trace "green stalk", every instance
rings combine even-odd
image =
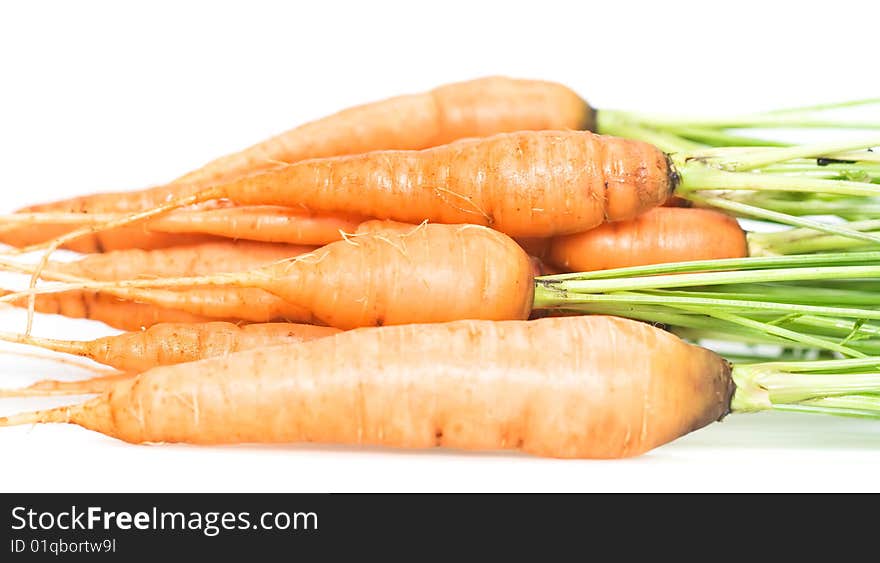
[[[802,268],[772,268],[760,270],[695,272],[670,275],[655,275],[644,277],[632,277],[608,280],[570,277],[560,280],[560,276],[550,276],[539,278],[539,285],[559,291],[577,293],[595,293],[687,287],[726,284],[775,282],[793,280],[853,279],[876,278],[880,277],[880,265],[860,266],[830,266]]]
[[[683,290],[677,289],[644,290],[653,295],[665,296],[703,297],[742,300],[767,301],[784,301],[788,303],[811,305],[832,304],[837,307],[844,306],[851,306],[873,308],[880,306],[880,293],[875,291],[835,287],[824,287],[817,285],[803,285],[783,282],[779,283],[736,284],[702,287],[698,289]]]
[[[735,412],[752,412],[764,410],[780,410],[796,412],[807,412],[880,419],[880,396],[873,395],[880,392],[880,358],[874,357],[855,360],[773,362],[754,364],[741,364],[734,366],[732,376],[737,386],[730,408]],[[857,365],[867,367],[869,371],[853,373],[848,370]]]
[[[737,171],[737,166],[750,166],[759,161],[758,157],[748,158],[744,156],[740,162],[719,163],[719,166],[732,166],[732,171],[711,166],[700,160],[686,157],[673,156],[673,161],[682,180],[677,189],[680,195],[686,196],[695,191],[712,190],[750,190],[831,194],[857,196],[880,197],[880,187],[868,183],[843,180],[832,180]],[[760,160],[764,165],[785,160],[772,160],[769,156]]]
[[[760,208],[769,211],[773,211],[790,216],[817,215],[835,215],[844,219],[853,220],[866,219],[880,216],[880,202],[874,202],[872,198],[854,198],[837,201],[824,201],[817,199],[797,200],[763,197],[767,194],[748,194],[754,197],[747,197],[743,198],[731,196],[726,201],[747,201]],[[739,214],[734,211],[735,216]]]
[[[868,242],[838,235],[814,236],[797,240],[786,240],[781,237],[777,240],[773,237],[767,237],[758,233],[748,233],[747,238],[751,255],[805,254],[819,252],[842,251],[857,249],[864,249],[872,244]],[[880,234],[880,229],[870,231],[875,234]]]
[[[539,278],[535,287],[534,308],[563,308],[592,313],[611,314],[666,324],[673,330],[684,329],[693,337],[713,337],[721,333],[728,340],[790,344],[831,351],[851,357],[880,353],[880,295],[871,290],[826,288],[818,285],[827,280],[837,283],[845,279],[880,280],[880,252],[827,254],[812,261],[803,256],[722,260],[648,266],[593,273],[572,274]],[[852,259],[861,264],[823,266]],[[762,267],[752,268],[757,261]]]
[[[633,122],[617,112],[599,111],[597,115],[597,132],[606,135],[641,140],[652,144],[661,150],[668,153],[688,152],[703,149],[704,145],[687,140],[675,134],[650,128]]]
[[[596,280],[620,278],[629,278],[639,276],[655,276],[661,274],[676,274],[702,272],[741,271],[786,268],[810,268],[818,266],[850,266],[868,264],[880,264],[880,251],[867,251],[867,252],[755,257],[690,261],[639,266],[587,272],[570,273],[539,277],[538,280],[553,283],[572,280]],[[796,276],[790,281],[799,281]],[[832,275],[829,279],[834,279]]]
[[[682,126],[684,127],[666,127],[660,131],[665,131],[688,140],[712,146],[737,147],[781,147],[790,146],[790,143],[783,142],[732,134],[719,129]]]
[[[880,244],[880,235],[858,231],[838,224],[830,223],[793,216],[740,202],[718,197],[707,197],[692,195],[687,197],[694,202],[731,212],[736,215],[773,221],[779,223],[801,228],[807,228],[825,233],[844,237],[868,243]]]
[[[608,110],[602,111],[616,113],[618,118],[630,120],[651,127],[667,130],[684,127],[716,129],[781,128],[822,128],[845,129],[880,129],[880,123],[861,121],[849,121],[817,118],[816,114],[824,111],[879,103],[877,98],[826,104],[805,108],[786,109],[740,116],[696,118],[681,116],[665,116],[634,112],[627,112]]]
[[[734,157],[726,157],[719,163],[725,170],[742,172],[749,171],[768,165],[797,159],[816,158],[855,150],[868,149],[875,146],[880,146],[880,136],[856,141],[844,141],[802,145],[795,145],[784,147],[768,147],[758,148],[739,154]]]

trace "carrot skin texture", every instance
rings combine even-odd
[[[497,231],[476,225],[423,224],[416,226],[387,223],[389,227],[329,244],[312,252],[247,271],[215,276],[209,274],[180,280],[149,279],[150,288],[104,287],[98,290],[120,298],[175,309],[202,316],[258,322],[281,320],[331,326],[345,330],[365,326],[473,319],[502,320],[527,318],[533,301],[535,271],[529,257],[512,239]]]
[[[253,324],[241,326],[226,322],[209,322],[194,324],[166,323],[155,325],[144,331],[135,331],[88,341],[71,343],[72,352],[125,372],[140,372],[162,365],[172,365],[225,355],[264,346],[298,343],[335,334],[340,331],[334,328],[288,323],[273,323]]]
[[[89,255],[76,262],[53,265],[54,270],[91,279],[110,281],[151,277],[199,276],[223,272],[246,272],[314,251],[315,247],[307,246],[274,244],[249,241],[224,241],[150,251],[132,249],[102,254]],[[116,298],[136,303],[144,303],[164,311],[180,311],[197,322],[216,320],[264,323],[279,321],[287,322],[314,323],[315,319],[306,308],[286,301],[264,290],[256,288],[197,287],[178,290],[127,290],[115,294]]]
[[[695,260],[747,257],[749,253],[745,233],[734,218],[716,211],[696,208],[660,207],[628,221],[609,223],[586,232],[552,238],[546,260],[568,272],[588,271]]]
[[[320,120],[308,123],[237,153],[220,158],[197,170],[180,177],[175,183],[135,192],[119,192],[89,195],[26,208],[21,211],[108,212],[130,212],[153,208],[166,201],[193,193],[209,185],[228,181],[246,174],[301,160],[362,153],[378,150],[418,150],[462,139],[523,130],[539,130],[594,129],[596,113],[576,94],[564,86],[555,83],[499,77],[488,77],[471,81],[446,85],[425,93],[398,97],[348,109]]]
[[[222,272],[236,272],[245,271],[316,250],[314,246],[276,244],[248,241],[221,240],[207,243],[147,251],[139,249],[129,249],[99,254],[91,254],[73,262],[52,264],[51,269],[62,273],[106,281],[152,277],[199,275]]]
[[[476,450],[518,449],[535,455],[565,458],[617,458],[638,455],[727,415],[733,388],[729,365],[719,356],[646,324],[612,317],[582,316],[523,321],[458,321],[453,323],[361,329],[301,344],[258,349],[195,363],[153,369],[134,379],[118,382],[102,395],[79,406],[57,408],[35,416],[0,418],[0,424],[31,422],[70,422],[132,443],[179,442],[198,444],[319,442],[411,448],[447,447]]]
[[[150,300],[139,299],[139,293],[132,291],[122,296],[81,291],[36,295],[35,310],[42,313],[59,314],[73,318],[89,318],[126,331],[135,331],[161,323],[201,323],[218,320],[229,321],[267,322],[276,321],[307,322],[313,319],[308,312],[260,289],[192,288],[179,291],[152,291]],[[109,281],[147,277],[187,276],[246,271],[311,251],[314,247],[291,245],[282,245],[245,241],[223,241],[149,251],[131,249],[88,255],[75,262],[52,264],[49,270],[96,280]],[[27,307],[27,300],[23,299],[12,304],[19,307]],[[246,311],[245,318],[235,315]],[[242,298],[248,309],[242,309]],[[0,295],[7,295],[9,291],[0,291]],[[189,311],[180,307],[189,306]]]
[[[149,222],[150,228],[167,233],[191,234],[198,233],[234,239],[303,245],[322,245],[342,239],[341,232],[350,233],[367,218],[341,213],[327,213],[319,215],[307,210],[273,206],[238,206],[226,208],[191,211],[183,210],[183,213],[173,213]]]
[[[361,215],[417,224],[426,221],[454,224],[469,223],[488,226],[514,237],[540,237],[584,231],[608,221],[627,220],[663,203],[676,186],[666,155],[648,143],[572,131],[528,131],[464,140],[420,151],[383,151],[351,156],[308,160],[242,178],[222,186],[223,193],[238,204],[253,205],[305,206],[318,212],[345,211]]]
[[[79,318],[99,321],[111,327],[126,331],[136,331],[161,323],[200,323],[219,319],[174,309],[165,308],[151,304],[127,301],[110,295],[83,291],[71,291],[62,293],[37,295],[35,301],[35,311],[46,314],[56,314],[71,318]],[[17,307],[27,308],[27,298],[11,304]],[[13,292],[6,290],[0,290],[0,296],[7,295]]]
[[[462,319],[506,320],[527,318],[531,309],[534,287],[534,271],[528,256],[512,239],[494,230],[474,225],[426,224],[415,226],[386,223],[388,230],[379,230],[327,245],[300,259],[271,265],[247,282],[280,297],[289,303],[306,308],[323,324],[346,330],[359,327],[392,324],[439,322]]]
[[[522,130],[569,129],[594,129],[595,113],[584,100],[565,86],[549,82],[515,79],[497,76],[445,85],[425,93],[401,96],[348,109],[328,117],[306,124],[238,153],[220,158],[176,180],[185,183],[215,183],[227,181],[243,174],[270,168],[280,162],[294,162],[307,159],[392,149],[416,150],[448,143],[459,139]]]
[[[365,218],[342,213],[327,213],[318,215],[307,210],[272,206],[226,206],[213,209],[181,209],[138,226],[116,228],[76,239],[64,245],[64,248],[83,253],[95,253],[131,249],[152,250],[222,241],[229,239],[305,245],[321,245],[341,239],[341,232],[352,232]],[[79,225],[68,224],[41,224],[40,228],[20,227],[0,231],[0,242],[17,247],[43,243],[66,233]]]
[[[99,232],[70,241],[61,247],[65,249],[86,254],[97,253],[134,248],[146,250],[157,250],[182,245],[189,245],[217,241],[218,237],[207,234],[195,233],[167,233],[148,230],[139,224],[131,227],[122,227]],[[53,240],[75,229],[77,225],[65,224],[42,224],[35,227],[23,226],[0,230],[0,243],[20,248]]]
[[[14,389],[0,389],[0,397],[40,396],[102,393],[117,381],[134,377],[139,373],[159,366],[180,364],[257,348],[303,342],[332,335],[341,331],[328,327],[287,323],[271,323],[244,325],[222,322],[201,323],[162,323],[142,331],[134,331],[87,341],[52,341],[53,345],[40,345],[45,348],[80,356],[117,369],[123,372],[76,381],[42,380],[27,387]]]
[[[27,387],[7,389],[0,389],[0,398],[19,397],[39,397],[65,395],[72,395],[99,394],[109,389],[116,383],[120,381],[134,378],[138,374],[132,373],[116,373],[108,375],[79,380],[54,380],[50,379],[38,381]]]

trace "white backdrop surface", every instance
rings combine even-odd
[[[0,5],[0,156],[3,172],[2,213],[31,203],[102,190],[134,189],[166,181],[217,156],[238,149],[292,126],[354,104],[492,73],[564,81],[597,107],[693,114],[740,112],[880,95],[877,73],[877,2],[720,2],[556,2],[536,2],[154,2],[11,2]],[[615,462],[541,460],[517,455],[395,451],[312,446],[136,447],[68,425],[0,429],[0,491],[324,491],[853,490],[880,490],[880,423],[771,413],[735,416],[637,459]],[[84,372],[47,361],[4,354],[0,356],[1,384],[13,386],[48,377],[78,377]],[[112,332],[101,324],[39,315],[34,334],[87,339]],[[0,399],[0,415],[63,401]],[[1,309],[0,330],[22,331],[25,316],[19,311]]]

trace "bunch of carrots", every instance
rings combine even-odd
[[[327,442],[423,448],[514,449],[550,457],[614,458],[640,454],[733,413],[774,409],[880,418],[880,312],[865,287],[877,282],[880,241],[880,162],[870,150],[880,138],[797,146],[744,136],[733,129],[794,126],[880,129],[880,125],[821,120],[814,116],[845,103],[718,120],[691,120],[592,108],[572,90],[556,83],[489,77],[347,109],[219,159],[166,184],[135,192],[101,193],[29,207],[0,217],[0,241],[10,246],[0,257],[0,268],[30,276],[27,288],[3,290],[0,301],[28,309],[28,324],[22,333],[0,333],[0,340],[86,357],[113,370],[81,381],[42,380],[26,388],[0,390],[3,396],[95,394],[80,404],[0,418],[0,426],[46,422],[73,423],[133,443]],[[55,340],[30,335],[35,311],[96,320],[126,332],[92,341]],[[729,359],[695,343],[718,335],[726,341],[778,345],[779,357]],[[745,232],[737,218],[773,221],[778,232]],[[86,254],[74,263],[50,260],[58,247]],[[37,252],[36,265],[15,258]]]

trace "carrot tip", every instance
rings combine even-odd
[[[68,423],[71,419],[70,415],[71,411],[70,407],[61,407],[59,408],[25,412],[3,417],[0,417],[0,427],[45,423]]]

